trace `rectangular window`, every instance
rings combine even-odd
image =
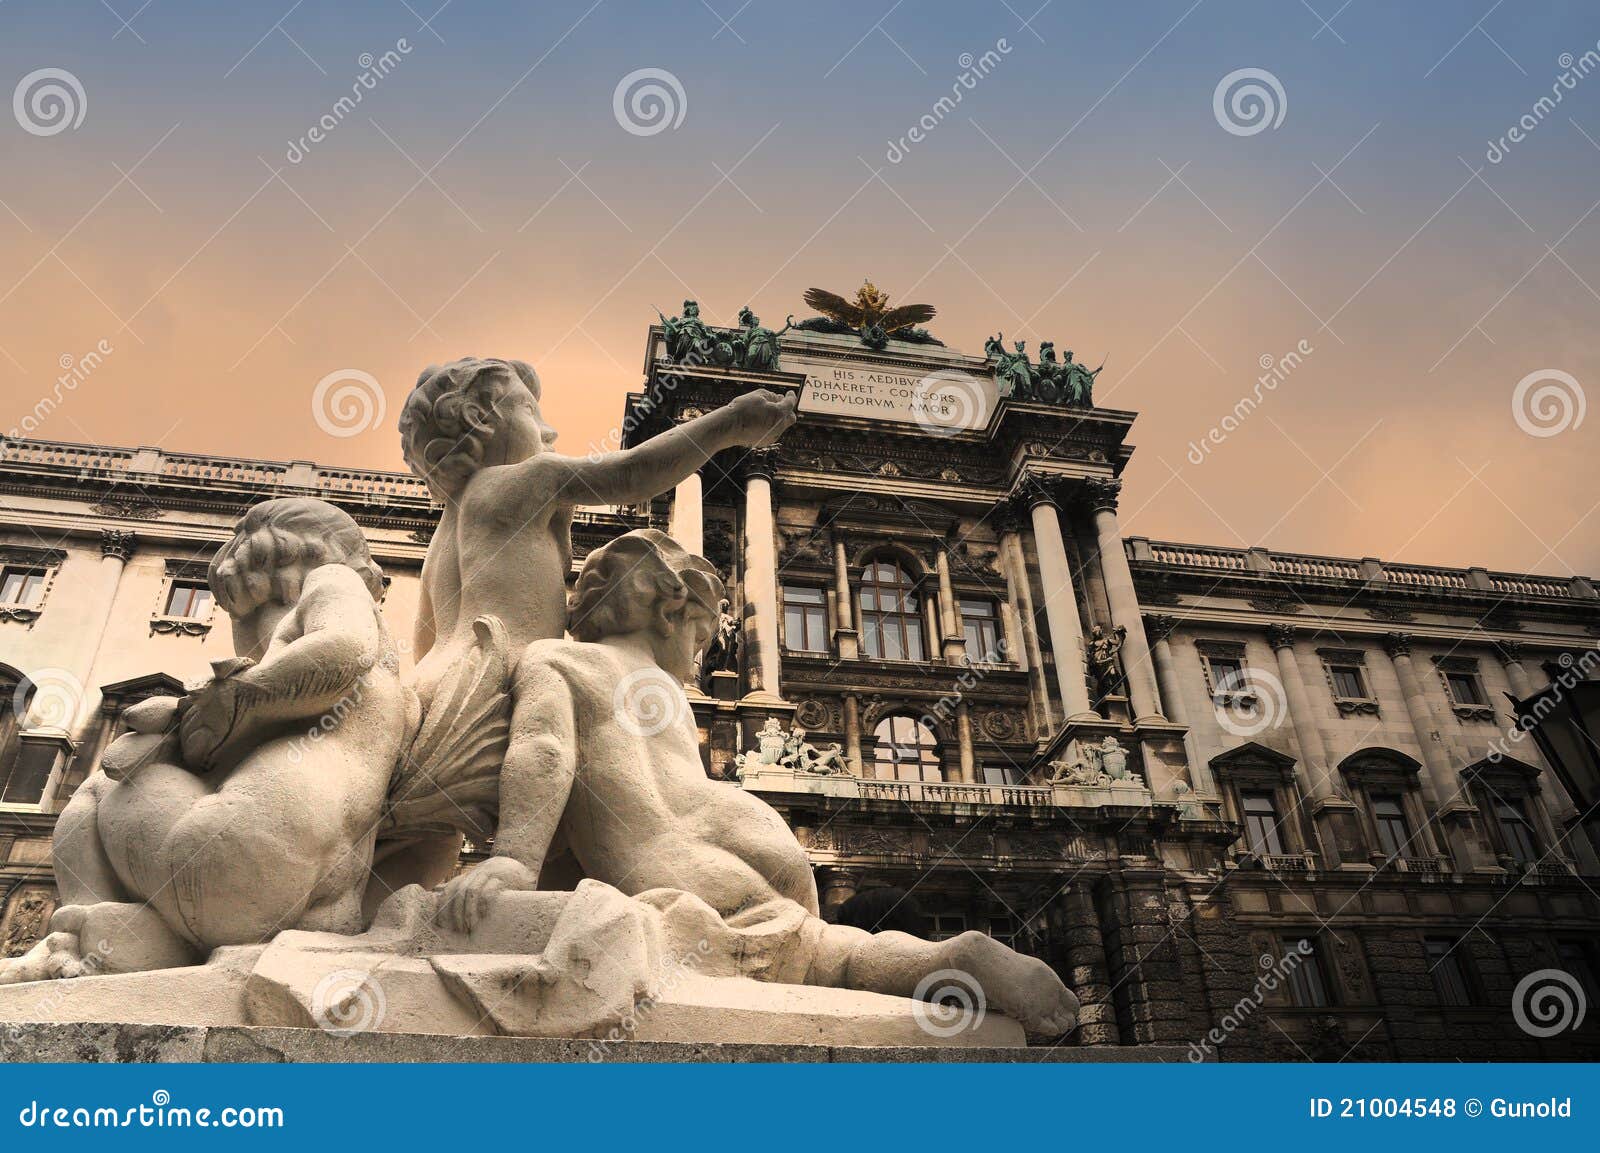
[[[1287,964],[1289,990],[1294,1006],[1306,1008],[1322,1008],[1333,1004],[1317,942],[1309,938],[1290,936],[1281,939],[1282,954],[1286,962],[1293,960],[1292,966]]]
[[[929,940],[934,941],[948,940],[966,931],[967,925],[965,915],[958,913],[933,914],[929,919]]]
[[[1450,1007],[1459,1007],[1472,1005],[1472,997],[1462,960],[1461,942],[1459,938],[1434,937],[1425,939],[1425,948],[1430,972],[1436,992],[1442,1005]]]
[[[1267,790],[1241,791],[1240,798],[1246,830],[1246,840],[1251,852],[1261,855],[1282,855],[1284,851],[1274,794]]]
[[[1249,687],[1241,660],[1230,657],[1207,656],[1207,661],[1209,666],[1213,696],[1218,697],[1247,692]]]
[[[1458,705],[1479,706],[1488,704],[1478,674],[1470,672],[1446,672],[1445,676],[1453,702]]]
[[[1011,948],[1015,949],[1019,931],[1018,923],[1014,917],[1004,914],[989,916],[989,934],[994,940]]]
[[[1328,668],[1333,682],[1336,696],[1342,699],[1361,700],[1369,699],[1361,667],[1352,665],[1333,665]]]
[[[808,652],[827,652],[825,593],[822,588],[814,586],[783,584],[782,589],[784,616],[784,644],[790,650]]]
[[[18,748],[9,766],[0,766],[0,803],[37,805],[40,801],[54,764],[54,750],[52,745],[25,743]]]
[[[1390,859],[1409,857],[1410,831],[1405,815],[1402,798],[1397,794],[1378,794],[1371,798],[1373,814],[1379,845],[1385,856]]]
[[[1533,866],[1540,857],[1538,845],[1522,801],[1514,799],[1498,799],[1494,806],[1498,823],[1502,832],[1506,850],[1513,859],[1523,866]]]
[[[0,603],[17,606],[31,606],[37,604],[42,597],[47,575],[44,570],[37,569],[8,567],[0,570]]]
[[[171,617],[180,617],[194,619],[203,619],[210,614],[212,601],[211,591],[206,585],[193,582],[180,582],[174,581],[169,590],[164,615]]]
[[[996,606],[992,600],[961,598],[959,604],[967,655],[972,661],[980,663],[1001,663],[1005,658],[1000,640]]]

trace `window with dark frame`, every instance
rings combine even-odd
[[[966,916],[960,913],[939,913],[931,915],[928,919],[929,926],[928,939],[934,942],[948,940],[968,930]]]
[[[1336,696],[1342,699],[1359,700],[1370,699],[1361,668],[1356,665],[1347,665],[1335,664],[1329,666],[1329,673],[1332,679]]]
[[[1250,687],[1245,675],[1242,660],[1238,658],[1212,655],[1206,655],[1206,659],[1211,679],[1213,697],[1218,698],[1236,694],[1247,693]]]
[[[998,616],[995,602],[987,599],[962,597],[959,601],[963,632],[968,657],[977,663],[1000,663],[1005,659],[1000,640]]]
[[[1600,980],[1596,973],[1593,948],[1584,941],[1568,939],[1556,942],[1560,967],[1578,981],[1591,1005],[1600,1002]]]
[[[1404,809],[1403,799],[1399,794],[1382,793],[1371,795],[1372,813],[1379,845],[1385,856],[1390,859],[1403,858],[1410,855],[1409,849],[1411,833]]]
[[[1497,798],[1494,803],[1494,810],[1507,853],[1521,865],[1532,867],[1538,860],[1541,854],[1523,800],[1514,798]]]
[[[862,650],[870,657],[880,659],[924,661],[922,606],[915,584],[903,568],[886,561],[869,562],[863,572],[859,595]]]
[[[1316,941],[1310,937],[1289,936],[1282,938],[1281,944],[1291,999],[1295,1006],[1305,1008],[1324,1008],[1333,1004],[1330,987],[1326,978],[1319,947]],[[1292,959],[1294,964],[1287,964]]]
[[[1448,1007],[1464,1007],[1473,1004],[1472,990],[1467,978],[1461,955],[1461,939],[1452,937],[1431,937],[1425,939],[1426,956],[1433,983],[1441,1004]]]
[[[163,615],[176,618],[203,619],[210,614],[213,599],[211,591],[204,583],[189,581],[174,581],[169,589]]]
[[[825,593],[821,587],[786,583],[782,587],[784,619],[784,645],[790,650],[806,652],[828,652]]]
[[[1464,671],[1446,671],[1445,676],[1453,702],[1458,705],[1482,706],[1488,703],[1478,674]]]
[[[45,569],[8,566],[0,570],[0,604],[28,607],[38,604],[41,600],[48,575]]]
[[[939,782],[943,780],[937,740],[931,730],[914,717],[902,714],[883,718],[875,728],[874,769],[876,778],[882,780]]]
[[[1251,852],[1261,855],[1281,855],[1285,853],[1279,827],[1279,817],[1274,793],[1270,790],[1242,790],[1239,795],[1241,808],[1246,830],[1246,842]]]

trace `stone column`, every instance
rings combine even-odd
[[[1424,681],[1417,673],[1411,653],[1411,635],[1396,631],[1384,637],[1384,646],[1393,664],[1413,731],[1421,752],[1419,785],[1425,809],[1444,832],[1444,839],[1458,872],[1492,871],[1496,864],[1484,851],[1482,840],[1471,819],[1476,810],[1454,770],[1449,756],[1438,733],[1436,721],[1429,705]]]
[[[976,774],[972,724],[968,703],[964,699],[957,702],[956,709],[956,721],[959,755],[959,778],[961,783],[968,784],[976,783]]]
[[[859,697],[854,694],[844,694],[843,699],[846,758],[852,772],[859,778],[865,776],[862,755],[862,736],[860,716]]]
[[[777,565],[772,490],[772,481],[776,467],[776,456],[772,449],[751,450],[745,457],[745,536],[743,590],[745,601],[745,625],[743,631],[750,696],[780,697],[780,657],[778,643]]]
[[[1008,601],[1016,616],[1026,658],[1030,699],[1036,718],[1037,732],[1041,735],[1053,730],[1054,722],[1040,645],[1035,627],[1035,615],[1030,581],[1021,538],[1023,521],[1016,508],[1008,506],[999,519],[1001,553],[1007,583]]]
[[[1054,485],[1035,479],[1026,489],[1039,557],[1047,620],[1056,666],[1058,686],[1067,723],[1102,719],[1092,710],[1085,675],[1083,633],[1059,516],[1059,510]]]
[[[939,659],[944,634],[939,609],[936,583],[925,574],[917,587],[926,638],[924,657],[928,660]]]
[[[1267,638],[1276,655],[1285,699],[1301,755],[1296,769],[1306,790],[1324,865],[1334,869],[1347,862],[1371,868],[1355,807],[1343,794],[1329,762],[1313,705],[1294,650],[1295,628],[1279,623],[1268,627]],[[1274,706],[1269,698],[1262,706],[1269,709]]]
[[[1084,488],[1095,523],[1101,573],[1110,607],[1113,627],[1125,629],[1120,655],[1136,723],[1165,721],[1148,642],[1116,515],[1121,481],[1097,479],[1085,482]]]
[[[818,870],[819,896],[822,913],[825,919],[830,919],[844,903],[854,896],[859,886],[862,875],[859,869],[836,866],[825,866]]]
[[[703,482],[700,474],[697,470],[680,482],[675,488],[669,524],[668,533],[679,545],[692,554],[703,555],[704,549],[703,518]]]
[[[92,607],[74,659],[47,684],[39,683],[22,725],[23,755],[51,761],[40,800],[41,808],[51,808],[79,735],[98,718],[99,692],[92,684],[93,671],[106,628],[112,616],[123,572],[137,545],[134,532],[107,528],[100,531],[99,540],[102,555],[91,601]]]
[[[1186,725],[1190,723],[1182,692],[1182,684],[1171,647],[1170,636],[1178,621],[1171,614],[1153,614],[1144,618],[1153,663],[1167,720]],[[1186,732],[1184,741],[1192,786],[1198,795],[1213,799],[1218,794],[1209,764],[1197,756],[1193,742]]]
[[[846,542],[841,534],[835,532],[832,539],[834,556],[835,578],[835,596],[837,607],[835,637],[836,650],[840,660],[854,660],[859,656],[858,633],[854,624],[853,598],[849,577]]]
[[[1113,1003],[1104,939],[1094,898],[1082,884],[1076,883],[1051,905],[1051,918],[1057,927],[1063,950],[1064,978],[1080,1002],[1077,1039],[1081,1046],[1107,1046],[1120,1044],[1120,1035]]]
[[[949,544],[941,541],[936,548],[936,565],[939,615],[943,639],[942,654],[947,661],[960,664],[966,655],[964,635],[958,606],[955,599],[951,577],[949,557]]]

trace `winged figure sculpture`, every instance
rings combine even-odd
[[[803,295],[804,302],[822,316],[798,323],[795,327],[815,331],[856,334],[869,347],[880,348],[891,338],[922,343],[941,344],[918,326],[935,317],[936,308],[922,303],[889,308],[890,298],[867,279],[852,300],[819,288],[808,289]]]

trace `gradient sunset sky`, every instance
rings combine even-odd
[[[233,5],[133,0],[0,3],[0,75],[13,106],[0,127],[0,429],[14,427],[100,342],[112,351],[30,431],[42,438],[401,468],[395,418],[420,368],[465,354],[516,356],[536,365],[566,452],[605,440],[640,372],[652,311],[696,296],[711,321],[729,323],[746,303],[777,328],[811,285],[849,294],[867,276],[898,301],[936,305],[935,334],[973,353],[993,331],[1108,362],[1096,399],[1139,412],[1123,504],[1124,530],[1156,538],[1557,573],[1600,573],[1600,496],[1592,485],[1600,415],[1577,420],[1600,376],[1600,64],[1600,7],[1582,3],[1156,0],[1119,5],[1076,2],[659,3],[390,0]],[[371,374],[384,391],[384,419],[354,436],[330,436],[313,416],[317,382],[345,369]],[[672,123],[649,135],[613,108],[620,81],[643,68],[672,74]],[[1223,79],[1242,68],[1268,72],[1278,86],[1259,131],[1213,100]],[[1311,349],[1251,415],[1204,455],[1193,448],[1255,387],[1261,362]],[[67,123],[50,123],[28,97],[69,72]],[[334,105],[389,50],[395,63],[342,114]],[[987,51],[992,63],[952,110],[933,110]],[[336,121],[320,142],[298,144],[325,115]],[[934,121],[920,142],[896,145],[926,115]]]

